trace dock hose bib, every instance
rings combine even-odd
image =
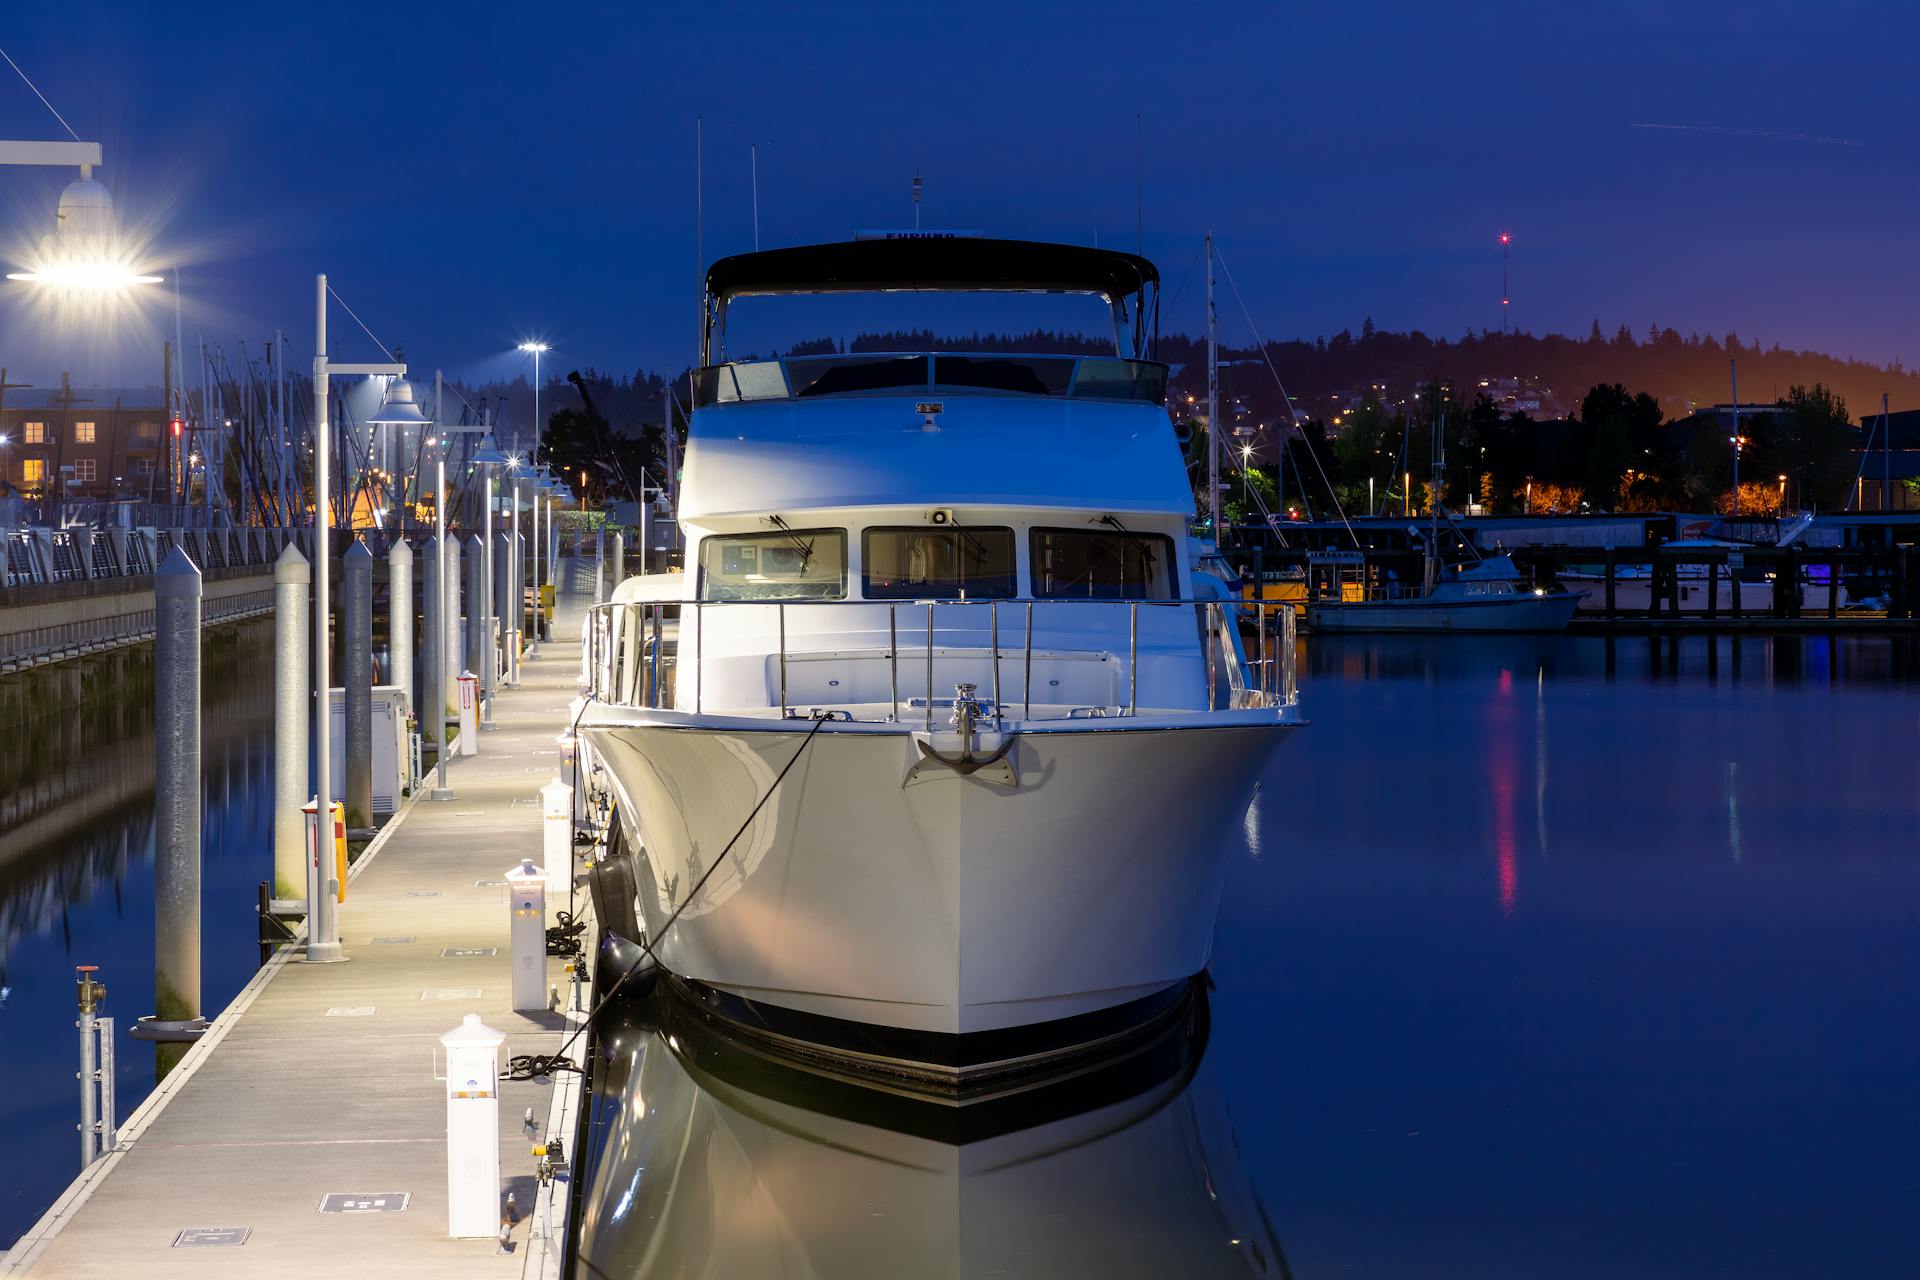
[[[813,724],[798,747],[719,854],[689,889],[687,896],[662,925],[657,935],[651,939],[644,936],[635,940],[641,951],[592,1007],[580,1025],[555,1053],[514,1055],[509,1058],[507,1080],[529,1080],[561,1072],[582,1070],[567,1057],[567,1051],[621,989],[649,959],[656,970],[661,966],[653,945],[670,930],[741,838],[831,717],[827,712],[815,711],[812,716]]]

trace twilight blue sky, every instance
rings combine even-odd
[[[1135,112],[1145,121],[1145,247],[1176,290],[1210,225],[1266,336],[1309,335],[1375,323],[1447,334],[1498,324],[1498,230],[1512,228],[1515,325],[1584,333],[1590,321],[1709,330],[1883,360],[1920,355],[1907,326],[1920,271],[1910,228],[1920,197],[1912,59],[1920,12],[1896,3],[1092,4],[671,3],[180,5],[76,1],[7,8],[0,40],[81,133],[107,144],[106,180],[127,223],[149,229],[156,258],[183,262],[187,338],[256,343],[276,324],[310,351],[313,273],[320,270],[386,342],[470,378],[516,371],[512,342],[538,332],[556,345],[552,368],[684,365],[694,344],[693,115],[705,116],[706,256],[751,248],[747,146],[759,143],[761,228],[766,246],[844,238],[856,227],[910,224],[909,175],[926,176],[926,224],[1132,247]],[[107,346],[49,323],[15,293],[0,306],[0,361],[31,377],[151,378],[161,324],[125,329]],[[0,169],[0,246],[40,235],[65,173]],[[53,138],[59,126],[1,66],[0,136]],[[1199,327],[1198,280],[1182,291],[1164,327]],[[335,311],[339,355],[371,355]],[[1230,293],[1221,311],[1230,338],[1246,336]]]

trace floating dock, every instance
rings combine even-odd
[[[203,1038],[118,1130],[116,1148],[90,1166],[0,1261],[0,1276],[125,1278],[303,1276],[505,1277],[551,1269],[554,1253],[540,1235],[532,1145],[565,1124],[578,1076],[499,1084],[501,1188],[517,1205],[508,1252],[494,1238],[448,1238],[447,1087],[435,1077],[440,1037],[473,1013],[507,1037],[499,1056],[555,1053],[575,1024],[565,1013],[523,1014],[511,1010],[506,871],[526,858],[542,861],[540,787],[555,777],[578,669],[578,613],[563,608],[540,655],[523,661],[521,687],[498,693],[494,730],[482,735],[479,755],[449,760],[450,801],[426,801],[427,779],[355,864],[340,919],[347,963],[309,965],[297,944],[281,948],[217,1017]],[[570,983],[561,960],[549,959],[548,979],[567,1008]],[[534,1134],[522,1127],[531,1108]]]

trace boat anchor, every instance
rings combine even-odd
[[[927,779],[926,766],[936,763],[962,777],[980,775],[982,780],[1012,787],[1018,785],[1017,775],[1008,756],[1014,744],[1015,735],[1007,733],[997,749],[986,755],[976,755],[973,746],[976,724],[984,716],[985,706],[974,696],[977,685],[963,682],[956,684],[951,724],[958,732],[961,742],[961,751],[951,756],[935,750],[928,739],[916,738],[915,744],[923,758],[909,772],[903,786]]]

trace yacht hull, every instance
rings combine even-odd
[[[1420,598],[1363,602],[1309,604],[1306,620],[1316,632],[1551,632],[1565,630],[1581,598],[1579,594],[1557,593],[1540,596],[1528,594],[1472,599],[1437,600]]]
[[[677,975],[757,1006],[940,1038],[1026,1027],[1140,1002],[1201,972],[1207,962],[1222,881],[1256,782],[1291,723],[1276,719],[1192,728],[1084,728],[1015,734],[1007,757],[1014,784],[927,765],[916,734],[899,725],[878,733],[829,724],[809,738],[804,722],[701,725],[693,717],[602,707],[579,727],[592,757],[606,771],[625,836],[635,845],[640,917],[664,965]],[[725,851],[725,860],[688,903],[689,890]]]

